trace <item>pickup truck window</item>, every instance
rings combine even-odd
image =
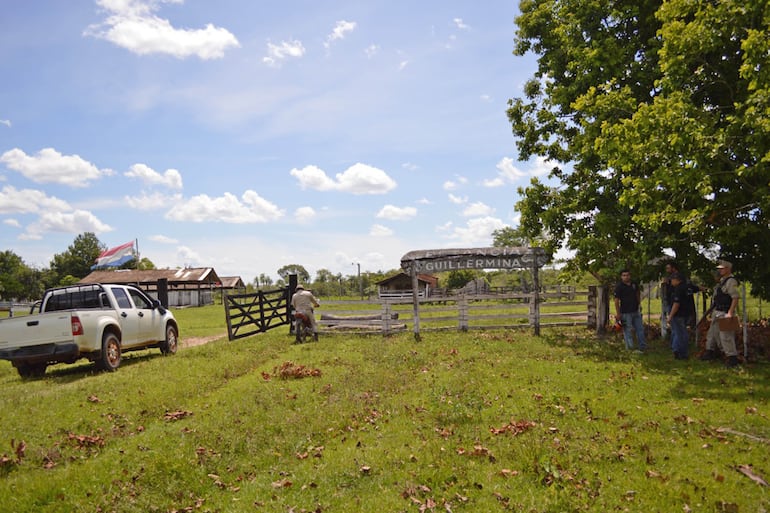
[[[56,292],[50,295],[45,305],[45,312],[73,309],[78,309],[101,308],[101,304],[99,298],[99,290],[95,289],[83,290]]]
[[[143,294],[137,290],[129,289],[129,293],[133,301],[135,306],[139,309],[152,309],[152,305],[150,301]]]
[[[131,309],[131,304],[127,295],[124,289],[115,287],[111,289],[114,296],[118,303],[118,308],[126,308]]]

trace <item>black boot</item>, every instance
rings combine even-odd
[[[705,361],[709,361],[718,359],[718,355],[717,354],[714,350],[708,349],[700,356],[700,360]]]
[[[318,333],[314,333],[313,337],[314,341],[316,341],[317,342],[319,338],[318,337]]]
[[[738,357],[736,356],[729,356],[726,361],[725,364],[726,367],[735,367],[739,365]]]

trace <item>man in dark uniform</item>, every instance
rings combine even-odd
[[[624,338],[627,349],[631,350],[634,346],[633,333],[635,332],[638,345],[638,350],[642,352],[646,350],[646,344],[642,317],[640,312],[641,296],[639,285],[631,281],[631,273],[627,268],[620,272],[621,281],[617,283],[614,292],[616,315],[616,319],[623,325]]]

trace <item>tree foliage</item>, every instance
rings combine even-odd
[[[604,281],[612,280],[618,268],[628,266],[644,278],[658,272],[644,265],[669,250],[692,270],[706,270],[716,253],[734,259],[743,276],[752,282],[755,293],[770,298],[770,269],[760,264],[770,252],[770,230],[767,215],[770,199],[770,33],[770,8],[765,0],[729,0],[718,2],[679,0],[638,2],[631,0],[523,0],[517,22],[516,54],[535,53],[538,57],[538,70],[524,88],[524,97],[510,100],[508,113],[522,160],[536,155],[548,158],[554,166],[549,176],[556,186],[534,179],[522,192],[517,207],[522,215],[521,230],[532,236],[545,232],[543,245],[552,254],[563,246],[575,252],[569,264],[574,270],[586,269]]]
[[[50,268],[56,276],[57,284],[67,276],[81,279],[91,273],[91,267],[102,252],[107,249],[105,245],[101,243],[94,233],[90,232],[86,232],[77,236],[65,252],[57,254],[55,254],[50,264]],[[71,277],[66,280],[71,282]]]
[[[288,284],[288,277],[292,274],[296,274],[298,278],[298,283],[306,283],[310,280],[310,275],[306,269],[302,265],[296,264],[287,264],[278,269],[277,273],[284,282]]]
[[[7,300],[22,300],[38,298],[42,295],[43,288],[39,272],[31,268],[24,263],[23,259],[10,250],[0,251],[0,299]]]

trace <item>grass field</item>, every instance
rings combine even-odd
[[[409,333],[391,337],[334,335],[315,343],[295,346],[284,327],[232,343],[222,339],[163,358],[157,350],[128,354],[116,373],[95,373],[89,364],[51,367],[43,380],[22,381],[8,362],[0,362],[0,512],[407,512],[718,511],[757,512],[770,510],[770,493],[761,483],[770,479],[770,365],[761,362],[733,370],[700,361],[675,362],[663,342],[654,341],[648,355],[625,352],[617,335],[599,340],[583,329],[546,330],[538,339],[525,331],[429,332],[417,343]],[[176,311],[183,339],[224,333],[224,313],[220,306]]]

